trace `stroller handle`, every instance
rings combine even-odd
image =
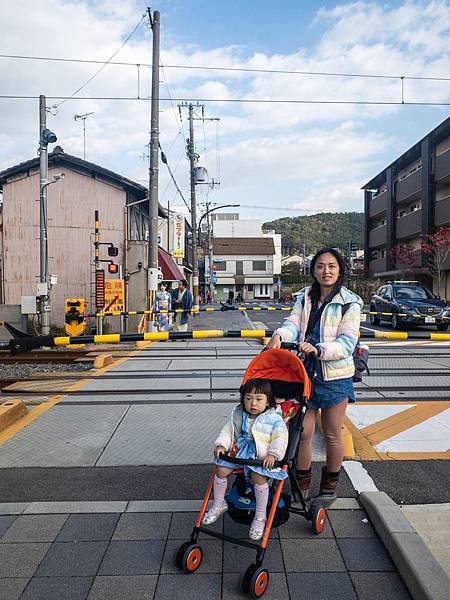
[[[249,459],[244,459],[235,457],[231,457],[223,453],[219,453],[219,459],[238,465],[256,466],[261,467],[263,466],[263,460]],[[284,465],[283,461],[275,461],[275,462],[272,468],[280,468]]]
[[[283,349],[290,350],[298,350],[298,343],[286,342],[282,342],[281,344],[281,348]]]

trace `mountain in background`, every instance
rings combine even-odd
[[[323,213],[293,217],[285,217],[264,223],[263,231],[273,230],[281,235],[282,251],[283,256],[301,253],[305,243],[307,255],[314,253],[323,246],[335,247],[346,251],[349,241],[353,241],[357,248],[364,248],[364,213],[350,212],[341,213]]]

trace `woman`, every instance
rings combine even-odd
[[[305,366],[310,377],[314,379],[314,389],[303,424],[303,431],[298,451],[296,475],[305,498],[308,497],[311,480],[312,441],[318,410],[321,409],[321,421],[326,444],[326,466],[322,470],[319,498],[324,501],[332,501],[337,497],[336,488],[343,459],[342,427],[347,403],[355,401],[352,379],[354,372],[353,352],[358,340],[362,302],[361,298],[343,286],[345,274],[345,263],[339,252],[331,248],[323,248],[316,253],[311,262],[313,284],[300,292],[291,314],[275,332],[268,344],[268,348],[279,348],[282,342],[299,342],[299,349],[306,355]]]
[[[167,290],[167,284],[163,282],[159,284],[159,291],[156,293],[153,308],[154,311],[171,311],[171,294]],[[163,332],[169,330],[170,324],[170,317],[168,312],[161,314],[156,314],[156,322],[158,331]]]

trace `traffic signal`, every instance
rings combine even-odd
[[[117,257],[118,255],[118,248],[111,244],[112,245],[108,246],[108,256],[113,257]]]
[[[110,262],[108,265],[108,272],[112,274],[117,274],[119,269],[119,265],[111,261]]]

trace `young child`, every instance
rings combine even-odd
[[[244,467],[245,476],[249,477],[254,485],[256,504],[255,517],[250,527],[249,536],[251,540],[258,540],[262,538],[265,526],[269,489],[267,479],[285,479],[287,472],[279,468],[273,468],[275,461],[283,459],[288,443],[288,430],[282,418],[281,411],[276,405],[276,401],[269,381],[261,379],[254,379],[247,382],[241,389],[241,402],[232,412],[230,418],[216,440],[214,450],[216,469],[214,484],[214,502],[212,508],[203,516],[203,524],[208,525],[214,523],[228,508],[225,498],[228,477],[236,467],[229,463],[219,459],[219,454],[227,452],[236,447],[235,456],[239,458],[263,460],[263,467],[249,466]]]

